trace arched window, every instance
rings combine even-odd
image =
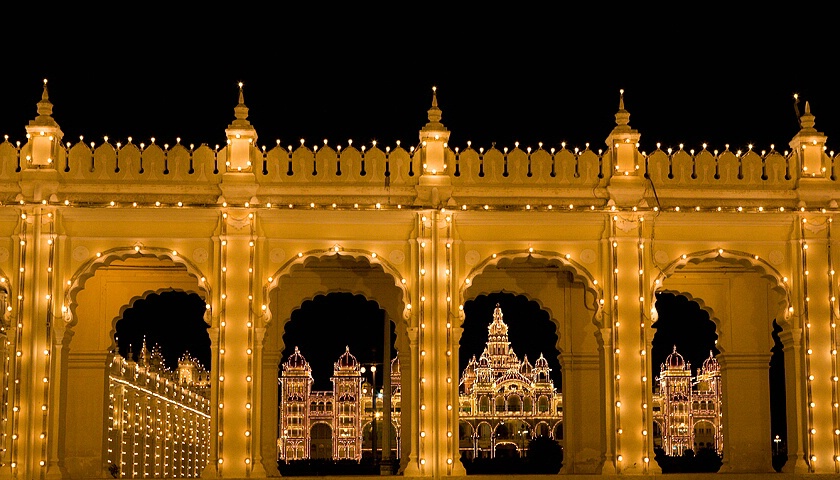
[[[540,413],[544,413],[549,411],[549,401],[547,397],[545,396],[540,396],[538,400],[538,412]]]
[[[508,399],[507,406],[507,410],[513,412],[520,412],[522,409],[522,403],[520,397],[517,395],[511,395]]]
[[[505,410],[505,400],[504,396],[500,395],[495,398],[495,411],[498,412],[504,412]]]

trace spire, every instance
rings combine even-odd
[[[436,87],[434,86],[432,87],[433,95],[432,100],[432,104],[431,108],[427,111],[429,123],[426,125],[429,126],[433,125],[437,127],[444,127],[440,121],[442,117],[442,112],[438,105],[436,94]]]
[[[238,86],[239,90],[238,103],[234,109],[235,118],[225,131],[228,142],[228,147],[225,153],[226,157],[225,162],[226,172],[247,172],[251,171],[254,163],[257,137],[257,132],[247,119],[249,110],[244,101],[244,92],[243,83],[239,81]],[[222,183],[222,195],[229,201],[249,201],[254,197],[256,190],[256,185],[250,185],[248,189],[243,189],[241,184],[229,185]]]
[[[815,118],[813,114],[811,114],[809,101],[806,101],[805,106],[805,110],[800,119],[800,125],[803,131],[808,131],[812,133],[816,133],[815,127]]]
[[[615,115],[616,123],[617,126],[629,126],[629,121],[630,113],[625,109],[624,104],[624,100],[623,96],[625,91],[621,88],[620,92],[619,107],[618,111]]]
[[[815,125],[815,118],[810,109],[810,103],[806,100],[804,112],[799,118],[800,129],[789,144],[798,157],[802,176],[826,178],[826,172],[830,164],[830,160],[824,152],[825,145],[827,138],[823,133],[816,130]],[[798,95],[793,96],[798,102]]]
[[[614,152],[612,156],[613,166],[610,170],[612,171],[625,172],[624,175],[637,175],[638,165],[637,145],[641,136],[638,131],[630,127],[629,123],[630,113],[625,109],[624,96],[624,89],[619,90],[619,101],[618,110],[615,116],[616,125],[606,139],[606,144],[608,148]]]
[[[139,356],[138,361],[141,365],[147,366],[149,364],[148,359],[149,361],[149,351],[147,347],[146,336],[145,338],[145,334],[143,337],[141,349]]]
[[[47,79],[43,79],[43,88],[41,100],[37,103],[37,109],[38,117],[34,120],[34,124],[55,126],[56,124],[55,120],[51,117],[53,109],[53,105],[49,99],[47,84]]]
[[[244,101],[244,86],[243,82],[238,82],[239,90],[238,105],[234,108],[235,114],[235,120],[230,124],[230,128],[246,128],[251,126],[250,122],[247,119],[249,110]]]

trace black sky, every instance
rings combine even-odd
[[[651,151],[659,141],[663,147],[699,149],[705,141],[711,149],[771,148],[783,151],[798,129],[792,94],[810,102],[817,129],[828,134],[830,150],[840,132],[840,97],[831,73],[837,43],[817,18],[797,17],[795,6],[776,13],[770,5],[744,15],[711,7],[680,12],[642,12],[638,6],[551,10],[511,7],[495,10],[486,5],[466,12],[453,5],[407,3],[399,7],[316,6],[275,11],[250,6],[223,12],[205,8],[181,12],[152,6],[121,12],[118,6],[74,24],[69,18],[91,13],[78,6],[38,17],[37,30],[22,36],[4,28],[6,55],[0,59],[0,133],[23,141],[26,124],[35,117],[43,77],[49,79],[50,95],[66,141],[121,141],[173,143],[222,145],[237,101],[237,83],[243,81],[250,119],[263,145],[317,143],[368,145],[376,139],[380,146],[415,145],[430,104],[432,86],[437,86],[443,124],[451,131],[450,146],[498,147],[559,146],[602,148],[614,124],[620,89],[624,89],[631,126],[641,133],[641,149]]]

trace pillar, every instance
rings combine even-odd
[[[615,396],[612,401],[616,422],[616,471],[627,474],[648,473],[653,462],[648,429],[649,415],[647,415],[649,391],[643,378],[647,376],[647,350],[644,328],[639,320],[645,317],[643,310],[649,304],[639,282],[640,256],[643,249],[638,231],[643,222],[628,222],[617,231],[618,218],[613,216],[611,245],[612,253],[610,278],[612,279],[610,293],[605,300],[611,307],[606,310],[612,314],[605,317],[613,332],[613,349],[615,369],[612,373],[615,387]]]
[[[723,352],[716,357],[722,369],[721,377],[723,394],[722,406],[723,424],[723,464],[719,473],[772,473],[771,451],[769,372],[770,353],[727,353]]]
[[[602,446],[603,425],[601,411],[601,396],[602,388],[600,384],[601,358],[597,353],[591,354],[564,353],[560,355],[560,361],[563,368],[562,382],[563,403],[564,457],[562,474],[600,474],[603,463]]]
[[[252,315],[252,279],[254,241],[252,235],[252,213],[247,209],[230,211],[223,218],[223,232],[221,236],[221,267],[220,300],[217,308],[221,309],[219,317],[219,368],[214,374],[218,387],[218,427],[219,443],[217,464],[220,477],[242,477],[261,473],[253,469],[256,448],[252,434],[255,427],[255,394],[253,379],[255,375],[253,355],[254,335],[254,319]]]

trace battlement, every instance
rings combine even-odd
[[[826,136],[814,129],[814,118],[807,103],[800,131],[789,143],[791,150],[754,150],[752,144],[744,150],[717,150],[656,147],[651,153],[639,150],[639,132],[630,128],[622,92],[615,127],[606,139],[606,149],[572,148],[562,143],[559,148],[521,147],[517,141],[512,148],[474,148],[469,141],[464,149],[448,145],[449,131],[442,125],[436,96],[416,146],[353,145],[307,145],[258,144],[256,130],[248,121],[242,88],[235,120],[226,131],[228,138],[226,145],[182,145],[179,137],[174,144],[119,142],[63,142],[60,129],[53,119],[45,85],[37,119],[27,127],[27,142],[0,142],[0,202],[51,202],[141,204],[209,205],[245,201],[255,205],[326,205],[334,208],[455,207],[554,208],[561,205],[632,208],[773,206],[790,208],[803,206],[834,207],[832,190],[836,187],[839,156],[825,147]],[[693,205],[682,204],[689,197]]]

